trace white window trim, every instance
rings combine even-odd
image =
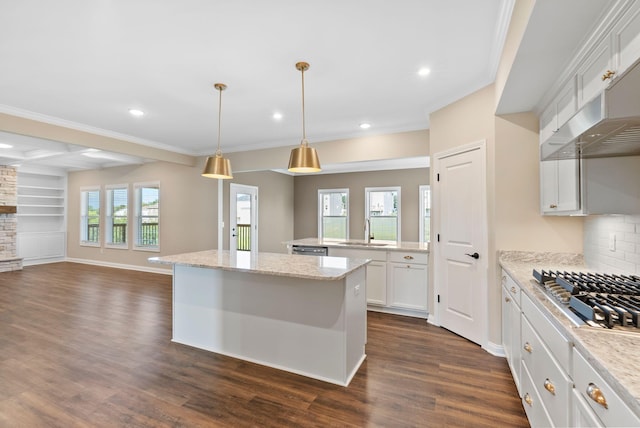
[[[132,249],[136,251],[156,252],[160,252],[161,232],[161,203],[158,199],[158,246],[144,246],[138,245],[138,219],[140,215],[140,200],[138,194],[141,188],[148,187],[157,187],[159,195],[158,198],[161,198],[160,184],[159,180],[154,182],[142,182],[133,184],[133,195],[134,201],[133,208],[134,212],[132,217],[134,222],[134,229],[132,243]]]
[[[370,198],[369,196],[370,192],[374,192],[385,191],[389,192],[393,191],[397,191],[397,226],[396,241],[392,241],[384,240],[377,239],[376,241],[381,242],[401,242],[401,186],[391,186],[387,187],[365,187],[365,219],[369,217],[369,206]]]
[[[430,185],[420,185],[419,188],[419,241],[423,242],[422,241],[424,234],[424,215],[425,209],[423,193],[427,190],[431,191],[430,190]],[[429,239],[430,242],[430,236]]]
[[[99,210],[100,214],[99,219],[99,227],[102,226],[102,219],[103,215],[102,211],[102,199],[103,193],[100,185],[93,186],[86,186],[80,187],[80,226],[79,245],[89,247],[100,247],[101,243],[100,234],[98,234],[98,242],[91,242],[84,240],[87,223],[85,218],[87,215],[87,202],[84,197],[85,192],[98,191],[99,193]]]
[[[340,188],[338,189],[318,189],[317,217],[318,229],[318,238],[323,240],[323,225],[322,218],[323,220],[322,207],[322,198],[323,194],[330,193],[346,193],[346,235],[345,240],[348,240],[350,232],[349,229],[350,218],[349,195],[349,188]]]
[[[105,248],[116,249],[129,249],[131,223],[130,194],[129,183],[124,184],[106,185],[105,188],[105,205],[104,237]],[[117,189],[127,189],[127,236],[124,244],[111,243],[109,238],[112,232],[112,202],[109,197],[110,191]]]

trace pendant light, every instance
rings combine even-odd
[[[202,175],[202,176],[210,178],[227,179],[232,179],[233,177],[231,169],[230,160],[223,157],[220,144],[221,126],[221,121],[222,91],[228,87],[225,84],[217,83],[213,85],[219,92],[219,103],[218,126],[218,144],[215,156],[208,156]]]
[[[288,169],[291,172],[306,173],[322,171],[321,170],[319,159],[315,148],[309,147],[309,144],[306,138],[305,119],[304,88],[304,72],[309,69],[309,64],[305,62],[299,62],[295,65],[297,70],[301,71],[302,77],[302,125],[303,137],[299,146],[291,151]]]

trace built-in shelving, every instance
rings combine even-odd
[[[64,258],[66,245],[66,175],[42,174],[30,172],[22,172],[18,170],[17,185],[18,255],[23,258],[25,264],[39,263]]]

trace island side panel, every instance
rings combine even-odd
[[[350,274],[347,278],[345,290],[346,314],[346,328],[347,370],[348,384],[366,357],[365,350],[367,331],[367,313],[366,290],[366,268],[363,266]]]
[[[344,385],[352,369],[347,362],[346,284],[348,278],[333,281],[305,279],[175,265],[174,270],[174,312],[173,341]],[[361,311],[366,318],[366,308]]]

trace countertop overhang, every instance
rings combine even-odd
[[[278,253],[239,251],[232,252],[227,250],[208,250],[204,251],[149,258],[149,262],[167,265],[177,265],[262,274],[320,280],[339,280],[345,278],[348,274],[369,263],[370,259],[359,259],[339,257],[331,257],[325,256],[317,257],[283,254]]]

